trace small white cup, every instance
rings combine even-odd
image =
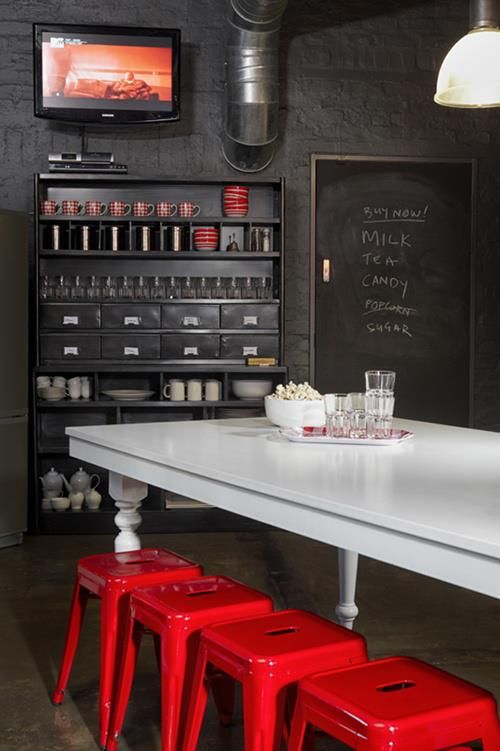
[[[51,380],[50,376],[41,375],[36,378],[36,382],[37,388],[38,389],[49,386],[51,386]]]
[[[197,379],[192,379],[187,381],[187,397],[188,401],[201,401],[203,396],[203,392],[202,381]]]
[[[81,381],[79,377],[75,377],[68,380],[68,384],[66,390],[66,392],[72,400],[76,400],[80,398],[82,390],[81,385]]]
[[[61,387],[65,387],[66,385],[66,378],[61,376],[54,376],[52,380],[52,385],[54,386]]]
[[[170,379],[163,389],[163,393],[164,397],[173,401],[184,401],[186,397],[185,394],[185,384],[183,380],[175,379]]]
[[[89,377],[81,377],[81,394],[82,398],[87,400],[90,399],[91,393],[91,386]]]
[[[204,385],[205,389],[205,401],[219,401],[221,398],[221,385],[220,381],[214,380],[207,380]]]

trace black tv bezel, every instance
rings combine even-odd
[[[34,113],[35,117],[85,125],[92,124],[112,126],[121,125],[173,122],[180,120],[180,55],[181,33],[179,29],[97,25],[34,23],[33,28],[33,64],[34,86]],[[168,37],[172,38],[172,108],[170,112],[148,111],[146,101],[144,110],[108,110],[104,107],[99,108],[97,99],[95,109],[81,109],[43,106],[42,75],[42,36],[44,32],[59,34],[91,34],[114,35]]]

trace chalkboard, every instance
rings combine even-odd
[[[312,168],[312,368],[314,385],[322,392],[364,390],[364,371],[369,368],[393,369],[397,372],[396,413],[404,417],[464,426],[472,423],[471,376],[472,344],[472,228],[475,161],[314,156]]]

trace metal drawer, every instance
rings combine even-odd
[[[170,329],[196,328],[205,329],[219,329],[219,306],[215,304],[203,304],[199,305],[195,304],[166,304],[162,306],[162,327]]]
[[[235,358],[243,358],[249,356],[279,357],[279,336],[260,334],[232,334],[221,336],[221,357],[226,359]]]
[[[271,329],[278,329],[279,325],[279,306],[276,304],[223,304],[221,307],[221,329],[236,328],[242,329],[245,328],[254,329],[258,328]]]
[[[55,360],[94,360],[100,358],[100,336],[86,336],[68,333],[68,334],[41,335],[40,340],[40,353],[42,363]]]
[[[75,304],[46,303],[40,305],[40,327],[43,329],[62,329],[66,330],[78,328],[81,329],[93,329],[100,328],[101,320],[99,305]]]
[[[186,359],[210,359],[219,358],[220,343],[218,335],[214,334],[168,334],[162,336],[162,359],[169,359],[173,360]]]
[[[132,330],[144,328],[160,328],[160,306],[152,304],[136,304],[130,305],[112,304],[102,306],[102,327],[106,329],[123,329]]]
[[[102,337],[102,359],[129,360],[134,361],[148,359],[159,359],[160,355],[160,335],[155,335],[141,334],[137,335],[129,334],[111,335]]]

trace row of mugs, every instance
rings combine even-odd
[[[163,390],[163,396],[172,401],[185,401],[187,396],[187,401],[219,401],[221,398],[221,382],[217,380],[207,380],[203,382],[197,379],[191,379],[186,382],[179,379],[170,379],[165,386]]]
[[[183,218],[189,218],[196,217],[200,211],[200,206],[188,201],[184,201],[177,204],[166,201],[161,201],[154,204],[143,201],[136,201],[129,203],[119,200],[111,201],[107,203],[97,200],[89,200],[83,203],[76,200],[64,200],[59,204],[56,200],[40,200],[40,215],[51,216],[62,214],[68,216],[78,216],[84,214],[90,216],[103,216],[107,214],[113,217],[126,216],[130,214],[137,217],[145,217],[150,216],[154,213],[161,217],[170,217],[177,214]]]
[[[76,376],[67,379],[61,376],[52,376],[39,375],[36,380],[37,395],[41,398],[48,401],[58,401],[69,395],[71,400],[85,399],[89,399],[91,394],[91,388],[90,379],[85,376],[80,377]]]

